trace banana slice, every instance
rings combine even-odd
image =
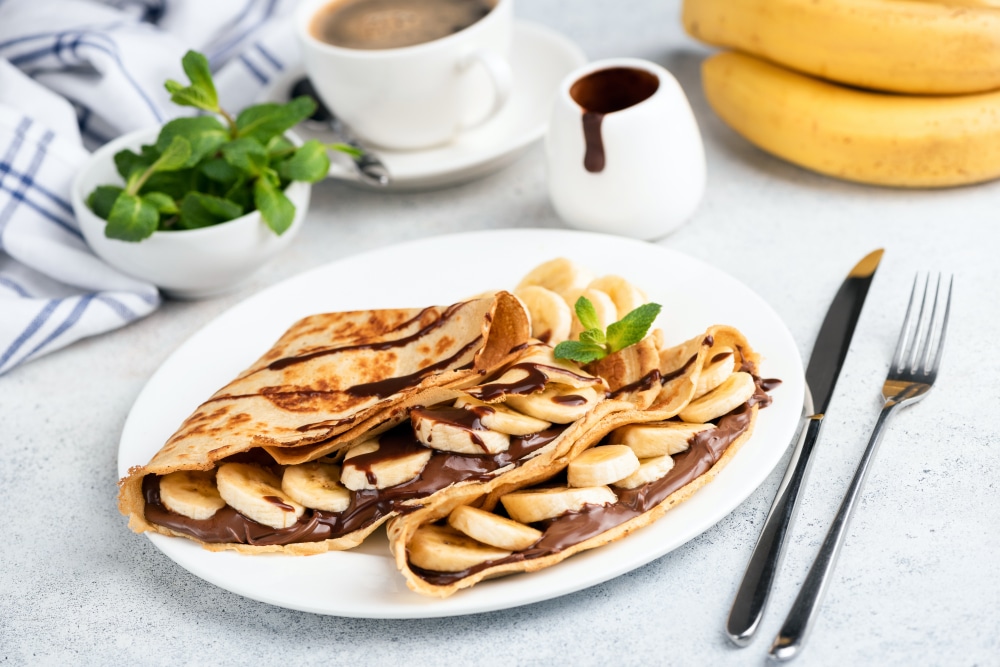
[[[618,320],[620,315],[624,315],[626,313],[619,313],[612,298],[605,292],[591,288],[586,288],[581,292],[580,296],[586,297],[594,306],[598,320],[602,329],[606,329],[608,325]],[[570,339],[577,339],[580,333],[584,328],[575,314],[575,308],[570,335]]]
[[[509,551],[485,545],[449,527],[428,524],[417,529],[406,548],[411,564],[426,570],[441,572],[459,572],[489,561],[504,558],[510,555]]]
[[[214,471],[196,471],[186,470],[169,473],[160,478],[160,499],[163,505],[171,511],[196,520],[208,519],[227,504],[220,495],[214,480]]]
[[[510,439],[508,434],[487,429],[476,412],[456,407],[447,408],[415,408],[411,410],[411,421],[418,440],[426,446],[436,450],[475,455],[500,453],[509,449]]]
[[[573,319],[572,310],[563,298],[555,292],[546,288],[536,285],[529,285],[515,291],[515,296],[519,298],[529,313],[531,321],[531,335],[535,338],[549,344],[554,345],[568,339]]]
[[[282,476],[281,489],[296,502],[310,508],[331,512],[342,512],[349,508],[352,494],[340,484],[341,470],[340,466],[321,462],[312,462],[286,467]]]
[[[455,529],[484,544],[505,550],[518,551],[529,548],[542,537],[542,532],[534,528],[480,509],[463,505],[455,508],[448,517],[448,524]]]
[[[612,432],[610,440],[611,444],[620,444],[629,447],[639,459],[643,459],[679,453],[685,451],[689,448],[691,438],[701,431],[715,428],[714,424],[689,424],[677,422],[665,422],[658,424],[637,424],[621,427]]]
[[[690,402],[679,414],[681,420],[691,423],[704,423],[728,413],[748,400],[753,395],[755,388],[752,376],[745,372],[737,372],[732,374],[719,386],[703,396]]]
[[[306,509],[282,491],[280,478],[268,470],[254,465],[239,463],[225,463],[219,467],[216,476],[216,481],[221,497],[239,513],[256,522],[277,529],[286,528],[294,525]]]
[[[419,476],[432,454],[431,449],[423,449],[393,458],[377,458],[358,462],[358,457],[377,452],[380,447],[378,441],[373,439],[354,446],[345,455],[341,475],[341,483],[349,489],[357,491],[367,489],[382,489],[398,485],[412,480]]]
[[[638,469],[633,473],[627,477],[615,483],[614,486],[626,489],[634,489],[663,477],[674,467],[674,461],[670,455],[662,456],[641,460]]]
[[[640,467],[640,462],[633,450],[624,445],[611,444],[603,446],[594,447],[584,452],[570,462],[567,469],[568,483],[570,487],[591,487],[611,484],[627,477],[636,471]]]
[[[714,349],[710,351],[712,356],[701,370],[693,397],[697,398],[704,395],[724,382],[735,370],[735,362],[736,358],[731,348]]]
[[[529,286],[540,286],[557,293],[566,300],[585,289],[587,285],[594,277],[591,273],[579,265],[566,258],[557,258],[538,265],[525,276],[518,285],[515,292]]]
[[[560,516],[566,513],[580,510],[587,504],[603,505],[612,504],[617,501],[617,495],[607,486],[598,486],[594,487],[572,488],[563,487],[523,490],[506,494],[500,499],[509,516],[516,521],[527,524]]]
[[[524,415],[508,408],[501,404],[494,404],[490,405],[469,396],[462,396],[457,399],[454,405],[461,408],[474,410],[479,417],[482,424],[492,431],[515,436],[521,436],[537,433],[546,429],[551,426],[550,422]]]
[[[516,410],[532,417],[559,424],[566,424],[581,418],[595,405],[605,398],[603,392],[599,394],[593,387],[571,388],[555,384],[546,386],[543,391],[528,395],[508,395],[505,402]]]
[[[628,313],[649,301],[646,294],[624,278],[616,275],[604,275],[592,281],[587,287],[608,294],[615,306],[617,313],[617,319],[623,317]]]

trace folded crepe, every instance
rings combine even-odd
[[[607,412],[558,457],[551,457],[544,466],[502,478],[492,485],[449,488],[434,503],[393,519],[388,526],[390,547],[409,588],[424,595],[444,598],[485,579],[546,568],[582,551],[613,542],[658,519],[713,479],[751,436],[759,409],[771,402],[763,387],[771,385],[757,377],[759,358],[738,330],[718,325],[680,345],[656,352],[658,335],[588,367],[611,378],[611,398],[627,396],[633,408]]]
[[[215,485],[208,474],[196,475],[194,471],[215,471],[223,462],[240,461],[277,466],[311,461],[341,450],[364,435],[386,430],[407,418],[406,407],[449,394],[450,388],[473,384],[523,352],[531,327],[522,305],[511,294],[502,291],[491,298],[474,300],[445,307],[347,312],[313,315],[294,324],[265,355],[198,407],[145,466],[133,467],[120,483],[119,508],[137,533],[149,530],[196,539],[213,548],[259,541],[242,528],[208,527],[212,517],[219,524],[222,517],[209,512],[212,502],[192,513],[206,518],[172,517],[158,501],[159,479],[174,472],[191,471],[191,501],[198,505],[198,488]],[[333,544],[312,549],[338,548]],[[349,538],[344,544],[360,542]]]
[[[569,451],[608,415],[634,408],[649,393],[626,385],[615,375],[622,370],[607,362],[609,381],[570,362],[554,359],[551,346],[529,338],[529,319],[521,302],[505,291],[490,297],[446,307],[316,315],[297,322],[264,356],[195,411],[147,465],[133,468],[120,483],[120,509],[136,532],[152,531],[197,540],[207,549],[304,554],[351,548],[391,517],[434,505],[454,488],[473,487],[485,492],[522,479],[532,479]]]

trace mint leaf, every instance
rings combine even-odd
[[[160,214],[174,214],[178,213],[178,208],[174,199],[165,193],[159,192],[150,192],[142,195],[141,199],[154,207]]]
[[[592,302],[585,297],[580,296],[575,304],[575,310],[577,317],[581,324],[586,329],[603,329],[597,315],[596,310]]]
[[[201,163],[199,166],[201,173],[211,180],[226,185],[232,184],[239,179],[243,172],[230,165],[224,158],[212,158]]]
[[[140,241],[152,235],[158,226],[159,218],[159,213],[154,205],[126,192],[121,192],[115,201],[110,211],[105,232],[105,237],[133,242]]]
[[[301,181],[313,183],[321,180],[327,176],[330,168],[330,161],[326,151],[326,146],[317,140],[310,140],[298,148],[291,157],[278,165],[278,174],[287,181]]]
[[[267,143],[266,150],[270,158],[281,158],[289,156],[296,151],[296,146],[288,139],[281,135],[272,137]]]
[[[171,100],[175,103],[182,106],[189,106],[209,111],[219,112],[218,99],[208,62],[204,55],[192,50],[186,53],[182,59],[182,66],[191,83],[188,87],[174,80],[168,80],[165,84],[166,89],[171,95]]]
[[[233,167],[248,174],[255,176],[261,174],[268,164],[268,157],[264,144],[254,138],[244,137],[224,144],[221,148],[224,159]]]
[[[642,340],[661,310],[661,305],[653,303],[647,303],[633,310],[620,320],[608,326],[607,331],[607,340],[610,353],[616,352]]]
[[[230,137],[224,125],[217,118],[210,116],[199,116],[174,119],[166,123],[160,131],[156,144],[157,150],[161,153],[167,149],[175,136],[181,136],[189,141],[191,146],[191,153],[186,166],[194,166],[207,156],[213,155]]]
[[[256,207],[260,212],[268,227],[278,235],[282,234],[291,226],[295,213],[295,208],[291,201],[267,177],[257,178],[254,184],[254,202]]]
[[[115,201],[123,191],[123,188],[117,186],[106,185],[98,186],[88,197],[86,204],[98,217],[107,220]]]
[[[159,155],[157,154],[151,157],[147,155],[140,155],[130,150],[126,149],[119,152],[114,155],[114,161],[117,171],[124,181],[128,181],[131,176],[135,173],[145,171],[155,160]]]
[[[210,226],[239,217],[245,212],[241,206],[229,200],[197,192],[191,192],[186,195],[181,203],[179,226],[184,229],[192,229]]]
[[[189,159],[192,153],[192,145],[184,136],[174,135],[166,148],[162,150],[160,157],[151,165],[150,169],[154,171],[175,171],[186,167]]]
[[[604,358],[608,354],[602,346],[592,343],[588,343],[580,341],[562,341],[556,347],[554,351],[555,358],[560,359],[568,359],[582,364],[586,364]]]
[[[237,117],[235,123],[238,137],[251,137],[257,139],[263,143],[267,143],[272,137],[282,134],[295,125],[312,115],[316,108],[315,100],[307,96],[301,96],[285,104],[277,104],[271,103],[254,105],[243,110]]]
[[[599,345],[604,345],[606,342],[605,332],[598,328],[583,330],[579,335],[579,341],[586,343],[591,343]]]

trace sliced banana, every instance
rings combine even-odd
[[[599,393],[592,387],[571,388],[556,384],[549,384],[543,391],[528,395],[508,395],[505,402],[516,410],[532,417],[559,424],[566,424],[581,418],[595,405],[604,399],[604,392]]]
[[[277,529],[286,528],[294,525],[306,509],[282,491],[280,478],[269,470],[255,465],[239,463],[225,463],[219,467],[216,476],[216,481],[221,497],[239,513],[256,522]]]
[[[593,305],[601,328],[606,329],[608,325],[618,320],[620,315],[624,315],[626,313],[619,313],[611,297],[605,292],[591,288],[587,288],[582,291],[580,295],[587,298]],[[579,335],[584,329],[575,313],[574,309],[573,321],[570,333],[570,339],[577,339]]]
[[[518,551],[529,548],[542,537],[542,532],[534,528],[477,508],[462,505],[455,508],[448,517],[448,524],[455,529],[484,544],[505,550]]]
[[[661,456],[640,460],[640,464],[637,470],[627,477],[615,483],[614,486],[626,489],[634,489],[663,477],[674,467],[674,461],[670,455]]]
[[[624,278],[616,275],[604,275],[592,281],[587,287],[608,294],[614,304],[617,311],[618,319],[648,302],[646,294],[640,289]]]
[[[594,447],[582,453],[570,462],[567,469],[568,484],[572,487],[591,487],[611,484],[627,477],[636,471],[641,464],[632,449],[624,445],[611,444],[603,446]]]
[[[551,345],[555,345],[569,338],[573,317],[572,310],[566,302],[558,293],[538,285],[530,285],[516,290],[515,294],[521,301],[529,313],[531,321],[531,335],[535,338]]]
[[[704,423],[728,413],[750,399],[755,390],[753,378],[748,372],[737,372],[730,375],[722,384],[703,396],[690,402],[679,414],[681,420],[691,423]]]
[[[714,424],[690,424],[678,422],[665,422],[656,424],[636,424],[620,427],[611,433],[610,443],[628,446],[640,460],[665,455],[672,455],[688,450],[691,439],[699,432],[715,428]]]
[[[214,471],[199,471],[186,470],[169,473],[160,478],[160,500],[167,509],[192,519],[201,520],[210,518],[220,509],[226,505],[216,486]]]
[[[359,465],[356,459],[362,455],[376,453],[379,449],[379,442],[373,439],[359,444],[351,448],[345,455],[341,473],[341,483],[349,489],[357,491],[367,489],[382,489],[398,485],[412,480],[419,476],[432,454],[431,450],[423,449],[394,458],[377,458],[366,465]]]
[[[337,465],[318,461],[285,467],[280,486],[284,492],[295,501],[307,507],[328,512],[344,512],[350,505],[352,494],[340,484],[341,468]]]
[[[407,546],[407,551],[410,563],[425,570],[441,572],[459,572],[492,560],[502,559],[510,555],[510,551],[501,549],[483,544],[449,527],[427,524],[417,529]]]
[[[490,405],[469,396],[462,396],[457,399],[454,405],[465,409],[476,409],[482,424],[491,430],[515,436],[521,436],[537,433],[551,427],[551,422],[525,415],[510,409],[499,403]]]
[[[735,363],[736,357],[731,348],[717,349],[713,348],[710,352],[712,356],[701,370],[696,387],[693,398],[697,398],[704,395],[722,384],[735,370]]]
[[[582,291],[593,278],[592,274],[586,269],[566,258],[557,258],[543,263],[537,266],[526,275],[517,286],[516,291],[529,286],[540,286],[557,293],[567,299],[571,296]]]
[[[509,516],[516,521],[527,524],[560,516],[568,512],[578,511],[588,504],[601,505],[614,504],[617,500],[617,495],[607,486],[575,488],[562,487],[522,490],[506,494],[500,499]]]
[[[470,417],[468,425],[448,418],[448,411],[426,410],[412,410],[411,417],[415,434],[420,442],[433,449],[470,455],[496,454],[508,450],[511,438],[508,434],[492,430],[472,428],[471,423],[475,416],[474,412],[451,408],[455,412],[462,412]],[[441,418],[435,418],[435,413],[441,414]]]

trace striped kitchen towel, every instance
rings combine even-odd
[[[295,0],[0,0],[0,375],[29,360],[61,348],[84,337],[110,331],[151,313],[161,303],[156,287],[118,272],[94,256],[83,239],[69,203],[70,183],[90,150],[125,132],[159,124],[185,111],[172,104],[162,84],[169,78],[184,80],[179,60],[190,47],[208,55],[221,99],[228,108],[238,109],[255,101],[261,91],[299,56],[288,17]]]

